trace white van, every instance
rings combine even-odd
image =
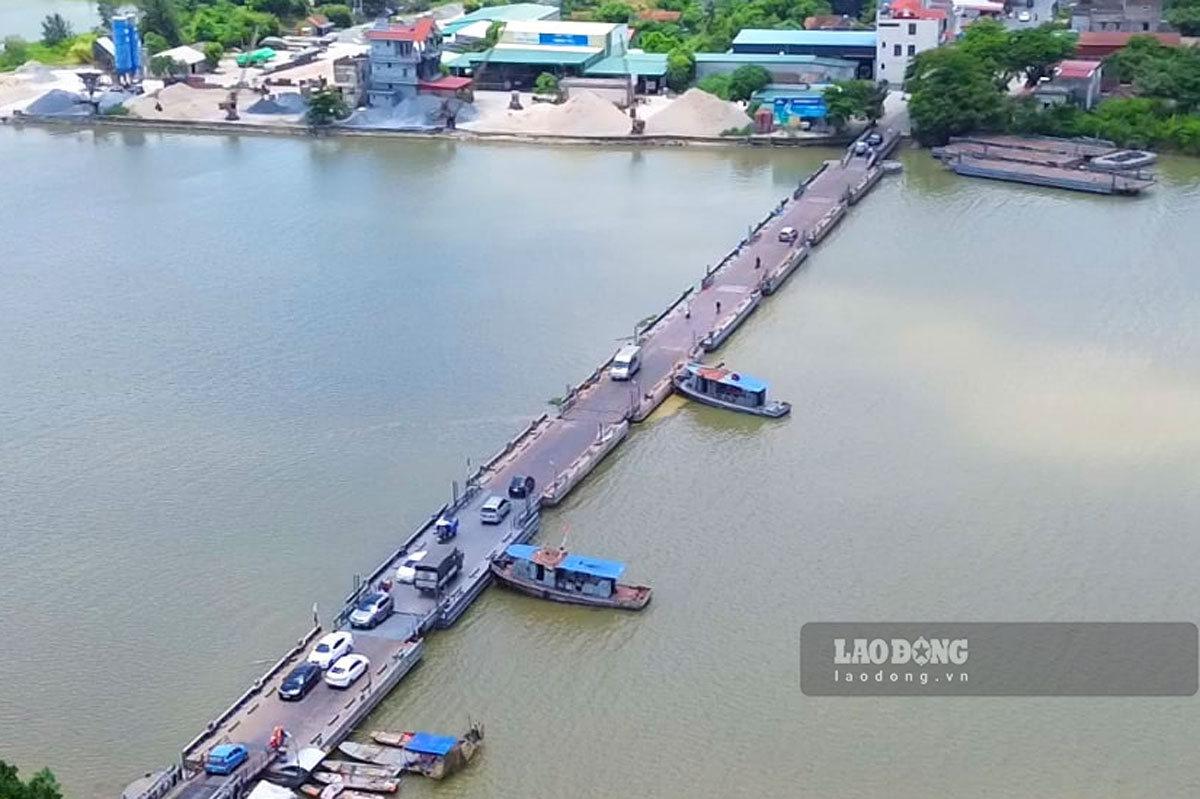
[[[622,381],[631,379],[638,371],[641,365],[640,356],[641,348],[636,345],[627,345],[619,350],[613,359],[609,372],[612,380]]]

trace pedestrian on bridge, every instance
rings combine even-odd
[[[761,266],[761,256],[756,256],[755,264],[755,268],[756,270],[760,268]]]
[[[716,313],[719,315],[721,312],[721,304],[720,300],[717,300],[715,304]]]

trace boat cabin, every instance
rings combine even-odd
[[[757,378],[722,368],[698,367],[690,367],[689,372],[691,387],[697,392],[725,402],[750,408],[761,408],[767,404],[767,383]]]
[[[440,775],[439,778],[462,768],[469,759],[461,749],[459,740],[453,736],[441,735],[424,732],[415,732],[403,747],[409,754],[417,756],[413,765],[420,772],[430,776]]]
[[[601,598],[611,598],[616,592],[616,583],[627,567],[622,563],[568,554],[564,549],[543,548],[522,544],[512,544],[505,551],[513,560],[512,570],[515,577],[550,588]]]

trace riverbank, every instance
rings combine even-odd
[[[564,145],[677,147],[686,146],[820,147],[841,146],[854,139],[855,133],[805,136],[758,136],[603,135],[593,136],[496,132],[474,130],[447,130],[411,131],[380,128],[359,128],[332,126],[315,131],[307,125],[285,122],[207,121],[152,119],[118,116],[48,117],[16,113],[9,116],[0,116],[0,124],[41,126],[50,128],[97,129],[115,129],[221,135],[255,135],[301,137],[333,137],[391,139],[441,139]]]

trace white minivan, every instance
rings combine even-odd
[[[640,356],[641,348],[636,345],[627,345],[619,350],[614,357],[609,370],[611,380],[623,381],[631,379],[641,367]]]

